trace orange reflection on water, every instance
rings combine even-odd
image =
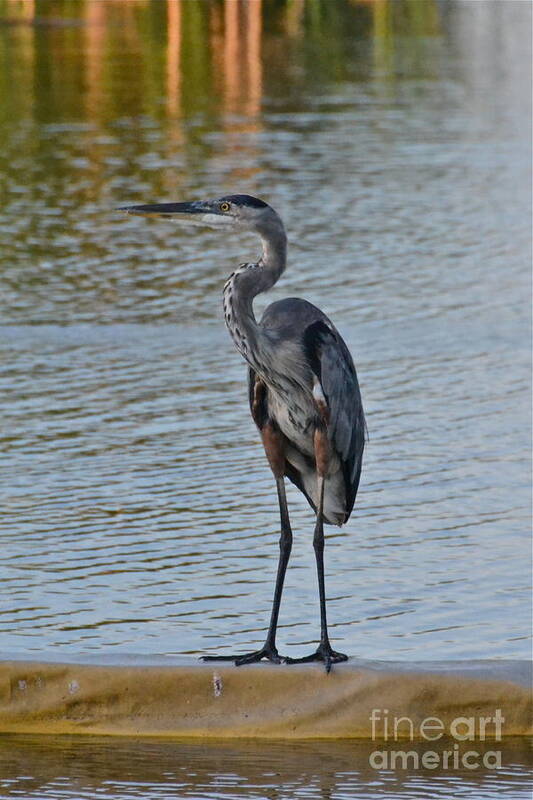
[[[35,0],[8,0],[7,4],[10,14],[12,14],[16,17],[23,19],[31,20],[35,18]]]
[[[259,150],[253,143],[255,134],[262,130],[260,115],[262,99],[262,82],[263,78],[261,54],[262,22],[262,0],[225,0],[224,11],[224,59],[223,63],[224,77],[222,100],[222,108],[225,113],[224,128],[226,132],[225,143],[225,152],[232,153],[238,152],[242,157],[240,166],[231,169],[227,178],[235,187],[244,182],[249,183],[259,170],[257,166],[244,166],[258,163]],[[234,157],[230,162],[235,163]]]
[[[253,0],[245,5],[245,12],[246,34],[245,39],[247,75],[247,101],[246,110],[249,115],[255,115],[260,112],[262,95],[262,73],[261,50],[262,21],[261,17],[262,7],[261,0]]]
[[[181,75],[181,47],[182,25],[182,12],[180,0],[168,0],[167,5],[167,93],[167,112],[172,116],[176,116],[180,111]]]
[[[229,113],[245,113],[249,115],[257,115],[261,107],[262,85],[261,44],[262,26],[261,18],[262,8],[262,0],[225,0],[224,11],[224,87],[223,102],[224,110]]]
[[[101,108],[103,85],[103,67],[104,63],[102,56],[105,46],[107,14],[106,9],[106,4],[91,2],[85,7],[84,30],[86,42],[85,51],[86,56],[85,75],[87,88],[85,99],[87,109],[92,112]]]
[[[182,0],[167,0],[167,41],[166,64],[166,112],[169,119],[167,134],[166,151],[168,157],[183,147],[184,139],[181,117],[182,113],[182,98],[181,94],[182,82],[182,68],[181,64],[183,27],[182,22]],[[179,191],[179,177],[174,170],[166,170],[161,177],[164,188],[164,193],[169,196],[175,196]]]
[[[240,77],[239,52],[239,36],[240,0],[226,0],[224,8],[224,104],[225,110],[231,112],[235,111],[238,105]]]

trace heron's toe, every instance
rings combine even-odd
[[[282,659],[275,648],[263,648],[260,650],[256,651],[237,657],[234,662],[236,666],[240,666],[253,663],[256,663],[262,660],[266,660],[277,664],[282,663]]]
[[[233,661],[238,657],[234,655],[207,655],[202,657],[201,655],[200,660],[204,662],[227,661]]]
[[[335,651],[329,646],[321,644],[313,654],[298,658],[285,658],[283,662],[290,664],[306,663],[319,661],[324,663],[326,673],[329,673],[333,664],[348,660],[348,655]]]

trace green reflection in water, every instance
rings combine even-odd
[[[89,120],[98,125],[121,116],[184,117],[200,112],[258,114],[263,95],[289,97],[303,90],[303,68],[307,90],[350,77],[354,48],[374,54],[362,67],[393,74],[395,42],[408,34],[412,39],[411,46],[423,53],[425,38],[440,34],[436,4],[431,0],[406,0],[367,2],[316,0],[280,2],[275,0],[208,2],[166,0],[115,3],[107,0],[39,0],[25,3],[0,0],[0,19],[3,55],[0,82],[3,118],[8,121],[23,115],[39,121]],[[424,58],[420,58],[417,66],[423,74]]]

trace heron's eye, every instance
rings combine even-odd
[[[220,211],[224,212],[228,212],[230,209],[230,204],[227,202],[223,202],[219,204],[219,207]]]

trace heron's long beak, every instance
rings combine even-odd
[[[233,221],[231,217],[221,212],[215,203],[207,201],[198,201],[194,202],[170,203],[161,203],[138,205],[121,207],[117,209],[133,215],[166,217],[181,222],[192,224],[219,228]]]

